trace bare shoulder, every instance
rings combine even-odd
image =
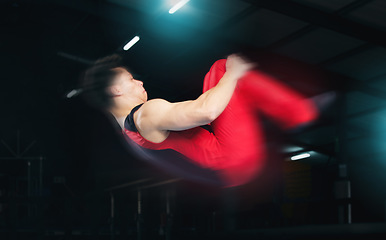
[[[160,105],[169,104],[171,103],[167,101],[167,100],[159,98],[155,99],[153,99],[146,102],[145,102],[143,106],[155,106]]]
[[[159,113],[161,111],[171,105],[171,103],[163,99],[153,99],[144,103],[141,109],[142,114],[148,115],[149,114]]]
[[[140,109],[134,114],[135,121],[139,127],[143,129],[144,130],[152,130],[157,127],[157,122],[159,118],[163,116],[166,111],[167,111],[168,107],[171,103],[163,99],[153,99],[144,103]]]
[[[160,118],[162,118],[163,114],[170,104],[168,101],[161,99],[153,99],[145,102],[138,112],[136,112],[134,116],[136,125],[138,130],[143,137],[149,141],[157,143],[161,142],[166,139],[169,133],[163,130],[159,130],[158,126],[158,122]]]

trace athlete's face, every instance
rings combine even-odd
[[[118,94],[131,97],[135,97],[139,98],[144,101],[147,101],[147,93],[145,90],[143,86],[143,82],[135,79],[134,78],[130,72],[129,72],[124,68],[119,67],[119,68],[114,69],[119,73],[116,78],[115,81],[114,85],[118,85],[120,93]]]

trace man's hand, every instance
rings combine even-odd
[[[239,55],[235,54],[231,54],[233,55],[229,55],[226,62],[226,72],[233,77],[237,79],[238,79],[244,75],[247,72],[252,69],[256,66],[256,64],[246,61],[244,58]]]

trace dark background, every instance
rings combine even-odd
[[[131,0],[25,1],[1,1],[0,10],[1,121],[0,130],[0,239],[33,238],[111,237],[110,192],[115,196],[116,204],[115,226],[118,237],[140,237],[152,239],[181,236],[196,238],[207,236],[223,238],[226,232],[229,238],[237,237],[296,238],[320,235],[330,237],[372,236],[385,231],[386,199],[385,183],[386,105],[386,2],[381,0],[260,0],[193,0],[173,15],[167,14],[174,1]],[[258,63],[261,69],[310,97],[333,91],[338,97],[314,125],[295,133],[285,133],[265,119],[269,160],[264,173],[245,186],[226,190],[205,182],[195,182],[188,179],[174,180],[178,176],[156,166],[128,147],[117,134],[117,129],[105,115],[85,105],[80,96],[66,97],[70,91],[78,88],[82,73],[98,58],[115,53],[121,54],[126,64],[144,84],[150,98],[161,97],[173,102],[199,97],[203,78],[213,62],[234,52],[240,52]],[[288,157],[299,151],[312,151],[312,157],[298,162],[285,161]],[[121,47],[136,34],[142,39],[126,53]],[[143,215],[137,213],[138,187],[142,189]],[[204,174],[205,179],[213,178],[212,173],[196,170],[197,175]],[[170,201],[172,213],[167,214],[166,205]]]

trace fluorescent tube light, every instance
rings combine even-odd
[[[140,37],[138,36],[136,36],[126,44],[123,48],[126,52],[128,49],[129,49],[140,40]]]
[[[172,14],[174,13],[187,3],[191,0],[183,0],[179,2],[175,5],[169,10],[169,13]]]
[[[303,154],[299,154],[291,157],[291,161],[292,159],[293,161],[302,159],[307,158],[311,156],[309,153],[301,153]]]
[[[80,92],[81,94],[81,89],[74,89],[72,90],[68,93],[67,93],[66,97],[69,98],[71,98],[78,95]]]

